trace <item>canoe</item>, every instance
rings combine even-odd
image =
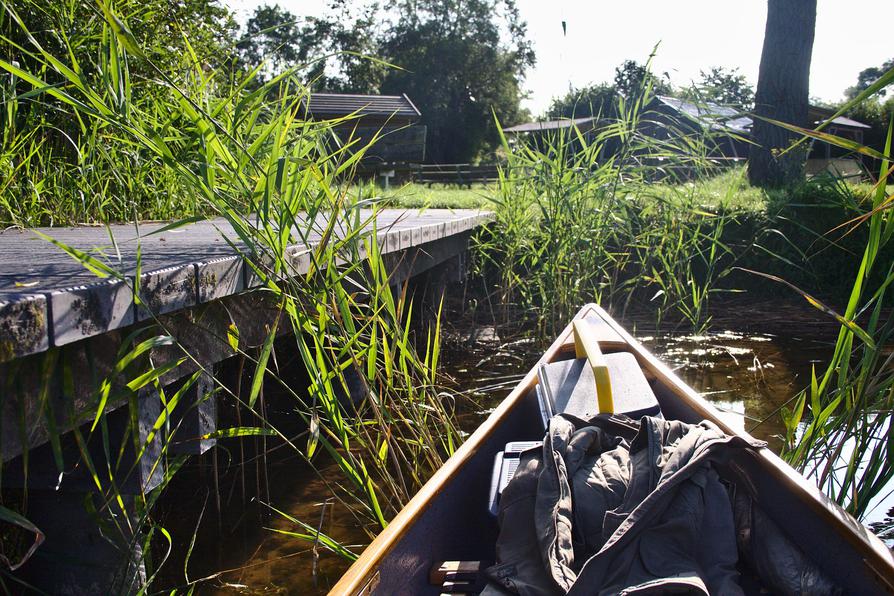
[[[441,588],[429,584],[429,570],[437,561],[493,561],[498,527],[487,506],[494,457],[509,441],[541,440],[543,431],[535,390],[539,365],[573,356],[575,346],[570,323],[537,363],[488,418],[422,488],[359,557],[329,593],[354,595],[440,594]],[[759,506],[837,584],[854,594],[894,593],[894,558],[888,548],[873,534],[767,448],[745,452],[737,462],[754,484],[751,489]],[[690,423],[711,420],[728,434],[747,435],[725,423],[719,412],[652,355],[597,305],[585,305],[574,319],[587,319],[605,353],[627,351],[634,355],[655,393],[665,417]]]

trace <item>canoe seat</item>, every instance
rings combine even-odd
[[[486,583],[483,571],[489,565],[481,561],[438,561],[431,568],[429,574],[429,584],[441,588],[441,593],[456,596],[463,594],[477,594],[482,591]]]
[[[538,372],[537,393],[544,430],[548,425],[549,418],[560,413],[567,413],[582,419],[587,420],[600,413],[599,402],[597,396],[597,383],[593,370],[585,357],[569,360],[563,360],[542,365]],[[645,415],[660,416],[660,408],[656,397],[635,356],[627,351],[603,355],[611,385],[611,400],[613,404],[613,413],[622,414],[637,419]]]

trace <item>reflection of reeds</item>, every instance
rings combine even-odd
[[[612,111],[616,116],[599,118],[595,129],[584,132],[576,126],[549,131],[532,138],[502,139],[509,163],[501,170],[497,195],[492,202],[498,222],[492,231],[478,236],[477,249],[484,271],[496,272],[504,317],[511,306],[533,316],[543,337],[553,337],[583,302],[595,301],[624,310],[635,295],[652,301],[659,315],[674,312],[698,330],[708,325],[707,304],[719,278],[726,274],[733,254],[720,238],[732,215],[711,212],[699,203],[694,185],[662,185],[659,193],[649,187],[658,180],[673,181],[712,169],[710,157],[715,135],[651,111],[648,88],[628,102],[621,100]]]
[[[225,218],[237,237],[225,239],[243,255],[261,285],[256,291],[279,311],[260,346],[240,345],[240,330],[232,324],[226,339],[251,379],[245,387],[231,388],[216,380],[216,399],[234,402],[238,426],[220,429],[204,438],[239,442],[241,489],[244,501],[253,491],[260,501],[269,499],[265,442],[275,437],[312,465],[322,449],[340,473],[324,477],[334,497],[347,504],[370,535],[377,533],[455,448],[459,439],[451,413],[433,387],[438,366],[440,313],[423,339],[425,350],[417,354],[412,299],[405,286],[395,291],[376,239],[374,204],[350,201],[345,190],[366,148],[356,141],[335,143],[330,130],[342,120],[313,123],[303,120],[301,104],[308,91],[287,73],[261,85],[252,72],[233,82],[220,80],[193,61],[186,60],[186,73],[176,79],[159,69],[133,43],[132,36],[103,3],[107,21],[95,46],[99,59],[87,75],[73,61],[83,50],[68,47],[61,57],[37,45],[29,49],[29,72],[0,59],[0,66],[15,76],[12,91],[25,84],[33,89],[29,99],[17,98],[12,102],[45,101],[82,124],[78,150],[86,177],[80,182],[97,205],[70,209],[53,204],[49,207],[70,218],[105,216],[208,214]],[[176,539],[151,516],[152,505],[186,459],[168,452],[178,432],[171,413],[187,405],[199,376],[207,372],[199,356],[176,344],[163,319],[154,318],[123,341],[117,364],[106,378],[98,380],[89,419],[68,421],[80,453],[77,465],[88,470],[98,498],[90,500],[91,511],[124,553],[141,553],[148,578],[131,571],[113,591],[126,591],[151,585]],[[137,463],[149,457],[152,441],[161,436],[162,448],[151,464],[164,475],[159,488],[130,500],[119,487],[121,454],[110,449],[108,417],[122,403],[130,407],[121,447],[131,445]],[[175,197],[182,209],[133,208],[117,214],[103,212],[102,176],[138,186],[138,196]],[[308,429],[301,445],[282,433],[265,413],[264,386],[272,384],[292,402],[292,414]],[[49,388],[59,379],[67,392],[65,361],[52,350],[46,358],[43,401],[59,472],[73,464],[63,460]],[[288,345],[310,376],[309,386],[292,386],[281,378],[275,365],[274,340],[280,330],[288,330]],[[36,132],[3,141],[4,160],[13,152],[29,154],[32,162],[19,167],[50,171],[45,160],[54,160]],[[163,83],[146,102],[132,101],[129,61],[142,61]],[[137,411],[140,391],[157,391],[163,406],[147,435],[140,435]],[[311,526],[295,519],[297,536],[344,556],[354,555]],[[96,257],[56,244],[101,276],[122,276]],[[185,363],[199,369],[175,389],[166,391],[160,380]],[[46,219],[9,200],[4,190],[3,214],[22,214],[17,223],[32,224]],[[246,485],[245,440],[258,439],[254,487]],[[289,246],[311,245],[309,272],[297,275]],[[161,366],[153,366],[153,350],[163,346],[179,348],[181,355]],[[12,509],[0,508],[0,520],[31,529]],[[102,462],[93,458],[86,445],[99,441],[105,446]],[[364,390],[352,396],[345,373],[357,375]],[[189,217],[166,226],[169,230],[192,222]],[[14,7],[0,0],[5,11],[15,17]],[[5,379],[4,396],[16,382]],[[156,549],[148,558],[150,541]]]

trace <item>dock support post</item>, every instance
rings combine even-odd
[[[189,399],[183,399],[180,405],[175,409],[172,427],[176,428],[176,433],[169,448],[170,452],[175,454],[196,455],[204,454],[216,444],[216,438],[202,438],[217,431],[217,398],[215,390],[216,384],[215,377],[216,367],[210,366],[202,373],[189,393]]]
[[[152,387],[145,387],[138,392],[133,411],[126,407],[106,415],[109,454],[114,458],[123,452],[121,460],[107,461],[100,428],[90,435],[88,425],[80,428],[92,465],[88,466],[72,433],[61,436],[62,459],[65,467],[61,479],[50,446],[45,444],[29,451],[27,476],[20,457],[8,462],[3,471],[3,488],[20,492],[25,516],[45,534],[45,541],[17,575],[37,589],[53,594],[136,593],[146,581],[145,563],[142,542],[139,496],[157,488],[164,480],[164,466],[160,433],[152,434],[153,427],[161,412],[160,394]],[[142,457],[136,461],[133,430],[143,451]],[[91,467],[104,488],[101,494],[90,471]]]

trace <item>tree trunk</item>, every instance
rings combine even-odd
[[[769,0],[767,20],[755,100],[756,117],[752,130],[752,139],[756,145],[751,146],[749,153],[748,172],[750,183],[762,187],[778,187],[792,184],[802,179],[808,146],[805,142],[799,149],[780,154],[800,136],[759,118],[770,118],[808,128],[809,77],[816,18],[816,0]]]

